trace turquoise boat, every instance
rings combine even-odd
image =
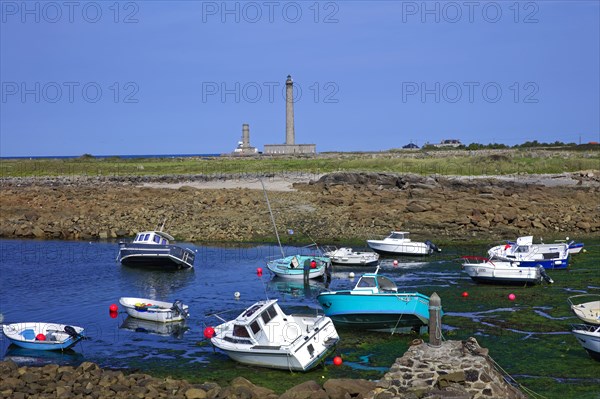
[[[374,273],[365,273],[358,281],[354,289],[346,290],[323,292],[316,297],[326,316],[330,317],[337,326],[356,328],[375,331],[398,333],[405,333],[413,331],[421,333],[426,332],[429,319],[429,297],[417,292],[398,292],[397,286],[391,279],[377,274],[379,267]]]
[[[322,277],[330,271],[331,263],[330,259],[328,257],[307,255],[294,255],[267,261],[267,267],[268,269],[277,276],[288,279],[304,280],[305,266],[308,270],[308,278],[311,279]]]

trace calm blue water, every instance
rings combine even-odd
[[[255,301],[270,298],[279,298],[282,308],[287,312],[315,312],[320,309],[315,299],[317,294],[329,286],[334,289],[351,288],[356,280],[348,279],[348,273],[354,269],[357,279],[365,269],[345,267],[333,270],[331,283],[327,284],[322,280],[312,280],[307,287],[300,281],[289,281],[270,276],[264,258],[280,255],[279,248],[275,246],[223,247],[199,247],[189,244],[197,253],[194,269],[168,272],[124,267],[115,261],[118,251],[117,243],[19,240],[0,240],[0,310],[6,323],[29,321],[43,321],[77,325],[85,328],[90,339],[79,343],[69,354],[29,352],[11,347],[4,337],[0,337],[0,356],[9,357],[20,363],[75,363],[85,360],[109,367],[129,367],[140,360],[164,356],[168,350],[178,351],[179,361],[208,364],[215,356],[210,346],[198,346],[204,327],[220,323],[215,317],[206,315],[234,310],[222,317],[234,317]],[[167,301],[181,300],[190,307],[190,317],[185,323],[162,325],[129,318],[121,308],[117,318],[111,318],[108,309],[123,296],[139,297]],[[428,286],[428,291],[437,285],[446,286],[455,278],[461,278],[459,271],[449,278],[447,274],[433,274],[429,271],[418,272],[429,263],[414,261],[405,273],[396,273],[394,278],[406,288]],[[391,260],[383,263],[383,274],[393,269]],[[259,266],[265,270],[262,277],[257,277],[256,270]],[[287,254],[298,252],[298,248],[285,248]],[[234,292],[240,292],[239,300],[234,298]],[[307,254],[311,249],[303,249]]]

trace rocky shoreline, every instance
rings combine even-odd
[[[597,235],[600,231],[600,174],[597,170],[557,175],[518,175],[510,177],[460,177],[405,175],[386,173],[334,173],[321,176],[276,175],[254,176],[148,176],[8,178],[1,179],[0,208],[0,236],[6,238],[25,238],[83,240],[114,239],[133,236],[139,230],[155,228],[166,220],[165,230],[180,240],[191,242],[245,242],[273,240],[274,235],[259,178],[265,181],[279,231],[295,230],[297,235],[283,237],[289,241],[314,239],[320,242],[363,242],[368,238],[386,234],[393,229],[408,230],[418,237],[432,235],[441,240],[455,240],[477,238],[507,239],[526,234],[561,237],[566,236]],[[239,188],[220,188],[224,182]]]
[[[438,347],[430,346],[417,339],[402,358],[398,358],[387,374],[378,382],[359,379],[329,379],[322,385],[313,380],[305,382],[289,389],[280,395],[269,389],[260,387],[241,377],[235,378],[228,387],[222,387],[215,383],[191,384],[187,381],[168,378],[157,378],[141,373],[126,374],[121,371],[105,370],[90,362],[84,362],[77,367],[51,364],[40,367],[18,367],[12,360],[0,362],[0,399],[49,398],[78,399],[126,398],[155,399],[162,398],[185,399],[231,399],[235,398],[254,399],[339,399],[356,398],[385,399],[399,397],[411,399],[426,398],[466,398],[525,399],[526,395],[508,383],[487,355],[487,349],[481,348],[473,337],[465,341],[445,341]]]

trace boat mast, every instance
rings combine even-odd
[[[284,256],[285,258],[285,254],[283,249],[275,222],[270,204],[266,190],[265,186],[262,180],[263,179],[259,179],[261,183],[265,197],[268,208],[270,215],[270,216],[274,229],[280,249],[283,258]]]

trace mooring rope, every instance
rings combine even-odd
[[[522,384],[518,382],[505,370],[494,360],[488,355],[487,357],[494,367],[500,372],[507,377],[516,384],[517,384],[518,388],[534,398],[545,399],[547,399],[547,397],[537,393],[530,389],[526,387]]]

